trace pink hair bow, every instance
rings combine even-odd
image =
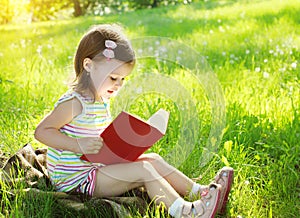
[[[115,55],[113,49],[114,49],[118,46],[117,45],[114,41],[110,40],[105,40],[105,45],[106,49],[104,49],[103,54],[107,59],[108,60],[109,60],[115,57]]]

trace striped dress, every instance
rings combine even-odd
[[[95,182],[96,170],[104,164],[96,164],[86,161],[80,159],[82,154],[59,149],[56,149],[49,147],[47,154],[47,169],[52,183],[56,188],[59,191],[67,192],[75,190],[78,192],[84,193],[92,196],[95,186]],[[108,104],[97,102],[93,103],[91,98],[84,97],[75,92],[68,92],[62,96],[55,105],[55,107],[61,103],[76,97],[81,102],[83,109],[81,114],[77,116],[69,123],[63,126],[60,130],[60,132],[74,138],[91,137],[98,137],[101,132],[108,126],[111,121],[111,117],[109,111]]]

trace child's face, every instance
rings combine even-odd
[[[108,99],[116,94],[123,84],[125,77],[129,75],[130,74],[132,70],[132,66],[129,64],[125,64],[117,60],[113,59],[110,60],[105,63],[111,65],[106,68],[103,64],[98,65],[100,70],[96,70],[91,76],[99,96]],[[103,75],[106,75],[105,71],[110,72],[103,82]]]

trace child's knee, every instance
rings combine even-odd
[[[146,171],[150,171],[151,172],[155,170],[155,169],[149,161],[145,160],[137,162],[138,163],[139,163],[140,170]]]
[[[146,156],[144,157],[146,157],[151,160],[163,161],[163,159],[159,154],[155,153],[148,153],[144,155]]]
[[[154,167],[149,161],[145,160],[141,161],[136,162],[137,165],[135,166],[137,167],[136,170],[137,170],[136,173],[140,175],[141,175],[143,181],[145,182],[146,180],[153,179],[155,177],[159,176],[158,172],[157,171]]]

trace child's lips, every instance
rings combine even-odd
[[[106,91],[110,94],[111,94],[115,91],[110,90]]]

